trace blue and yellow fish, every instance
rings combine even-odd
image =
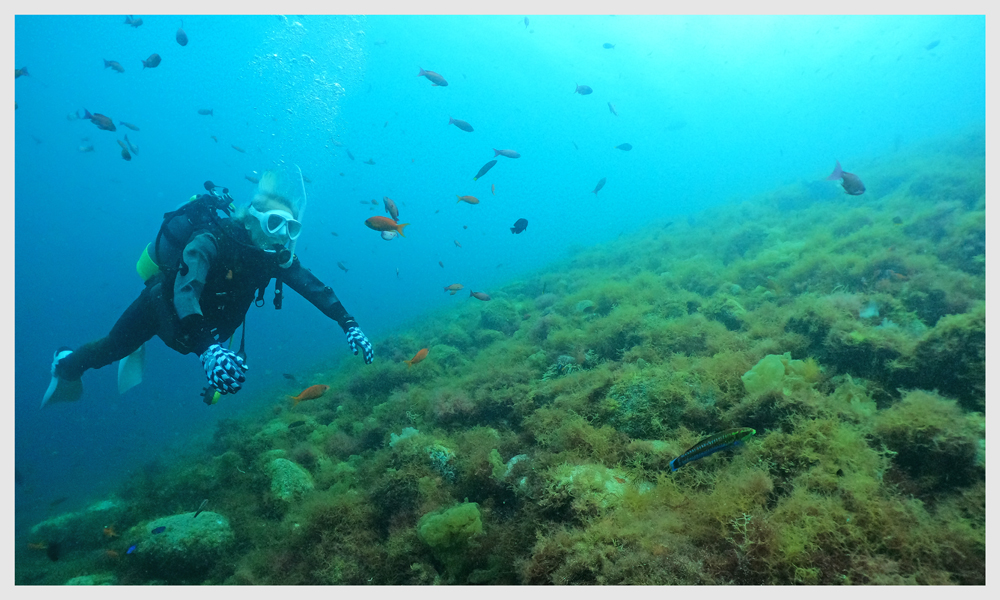
[[[714,434],[703,439],[669,463],[671,471],[675,471],[683,465],[722,450],[741,444],[756,433],[755,429],[746,427],[730,429]]]

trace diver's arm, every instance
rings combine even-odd
[[[205,324],[200,305],[200,297],[204,289],[211,265],[218,253],[217,240],[212,233],[205,231],[194,236],[183,250],[182,263],[188,267],[185,273],[183,265],[175,277],[173,300],[175,310],[181,322],[180,334],[187,338],[188,345],[200,356],[206,349],[216,341]]]
[[[296,292],[315,306],[327,316],[339,323],[345,333],[352,327],[357,327],[356,321],[348,313],[331,288],[326,285],[308,270],[302,266],[297,256],[287,269],[281,269],[279,275],[280,279]]]

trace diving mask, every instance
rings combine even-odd
[[[292,214],[283,210],[270,210],[262,213],[251,206],[248,209],[248,213],[257,218],[264,233],[274,237],[285,237],[293,241],[297,239],[301,233],[302,227],[301,223],[293,218]]]

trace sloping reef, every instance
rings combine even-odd
[[[830,182],[806,182],[652,226],[612,243],[584,249],[567,261],[491,293],[489,302],[470,299],[377,342],[378,361],[370,367],[351,360],[308,381],[331,386],[324,396],[292,407],[283,394],[299,390],[274,390],[275,410],[252,420],[222,422],[205,452],[137,476],[115,494],[125,508],[117,523],[120,532],[189,510],[208,497],[209,509],[228,520],[236,542],[205,564],[166,571],[125,554],[126,535],[113,562],[83,551],[64,556],[61,575],[129,583],[304,584],[985,584],[985,142],[981,133],[937,142],[852,168],[869,187],[863,196],[846,196]],[[757,430],[745,443],[671,470],[669,462],[704,437],[737,426]],[[403,364],[424,347],[430,351],[423,362]]]

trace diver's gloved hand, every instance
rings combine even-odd
[[[358,345],[363,350],[363,354],[366,364],[371,364],[374,358],[374,354],[372,346],[370,342],[363,332],[356,326],[352,326],[346,332],[348,343],[354,355],[358,355]]]
[[[222,394],[235,393],[241,389],[241,385],[245,380],[245,373],[248,369],[244,359],[231,350],[224,348],[218,344],[212,344],[200,357],[210,384]]]

